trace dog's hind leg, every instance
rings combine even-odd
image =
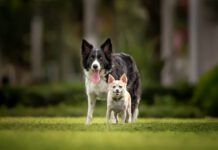
[[[126,121],[127,111],[125,111],[127,110],[123,111],[121,115],[122,119],[122,123],[125,123]]]
[[[141,93],[141,87],[139,79],[139,75],[134,82],[133,87],[132,85],[132,90],[130,91],[131,99],[131,106],[132,118],[132,122],[135,122],[137,119],[139,113],[139,109],[138,109],[140,101]]]
[[[137,91],[133,91],[131,97],[131,101],[132,99],[131,104],[131,110],[132,118],[132,122],[135,122],[137,119],[139,112],[138,108],[139,106],[140,98],[138,97],[141,97],[137,95],[140,95],[135,92]]]
[[[132,104],[132,122],[135,122],[137,120],[139,112],[138,105],[139,107],[139,103],[135,103],[137,104]]]
[[[90,124],[93,117],[93,113],[96,101],[96,96],[93,94],[88,94],[88,106],[87,115],[86,124],[89,125]]]

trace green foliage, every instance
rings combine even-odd
[[[0,95],[1,99],[0,101],[0,105],[5,105],[9,107],[12,107],[19,104],[20,105],[28,106],[33,107],[39,107],[52,105],[56,105],[60,103],[71,104],[80,104],[86,101],[86,96],[84,90],[84,84],[78,83],[63,83],[61,84],[39,85],[23,87],[9,87],[0,89]]]
[[[143,89],[142,94],[142,98],[146,104],[152,105],[150,104],[154,104],[157,102],[155,102],[157,98],[164,101],[164,99],[168,97],[173,99],[175,101],[179,103],[188,103],[191,98],[192,98],[194,87],[190,85],[186,84],[188,85],[183,85],[171,87],[155,86],[151,86],[144,88]]]
[[[157,118],[164,117],[168,117],[187,118],[194,118],[203,117],[203,113],[196,107],[189,104],[189,101],[185,101],[181,99],[177,99],[173,96],[175,95],[155,95],[153,99],[154,101],[152,105],[146,105],[148,104],[142,105],[140,105],[140,117],[159,117]],[[163,94],[162,92],[161,94]]]
[[[0,105],[5,105],[10,108],[11,107],[12,107],[16,106],[17,102],[18,104],[19,102],[22,98],[21,93],[23,90],[22,88],[12,88],[7,87],[0,89]]]
[[[198,85],[194,93],[193,102],[193,103],[201,108],[207,115],[214,116],[218,116],[218,66],[215,67],[215,68],[205,74],[201,77]]]
[[[3,105],[3,104],[7,106],[12,107],[18,104],[21,104],[27,106],[31,106],[35,107],[52,105],[56,105],[60,103],[71,104],[80,104],[86,100],[86,96],[84,86],[84,84],[78,83],[57,83],[55,84],[47,84],[30,86],[22,87],[16,86],[18,87],[11,87],[1,88],[0,91],[0,95],[1,99],[0,104]],[[151,87],[143,88],[142,93],[142,103],[151,104],[155,104],[157,98],[163,100],[168,96],[173,98],[176,102],[188,102],[188,101],[192,96],[193,91],[193,87],[189,86],[179,87],[172,87],[168,88],[160,86],[155,86]]]
[[[140,117],[147,117],[164,118],[199,118],[204,116],[202,112],[197,108],[193,106],[175,103],[175,101],[168,101],[168,100],[165,102],[159,102],[159,104],[157,105],[140,105],[139,114]],[[163,103],[162,105],[160,104]],[[166,103],[168,104],[165,104]]]
[[[8,87],[0,89],[0,116],[85,116],[87,109],[87,98],[85,92],[84,84],[78,83],[57,83],[55,84],[50,84],[38,85],[22,87]],[[189,101],[191,99],[193,91],[193,87],[187,85],[183,85],[183,86],[167,88],[160,86],[158,86],[143,88],[142,95],[142,99],[140,105],[140,117],[202,117],[202,114],[196,107],[190,106]],[[94,113],[95,116],[105,116],[106,105],[106,101],[98,101],[96,109]]]
[[[71,105],[63,104],[62,102],[62,104],[46,106],[42,107],[28,107],[21,105],[17,105],[16,107],[10,108],[3,106],[0,107],[0,116],[3,117],[8,116],[15,117],[19,116],[19,117],[23,116],[28,117],[26,116],[39,117],[46,117],[51,116],[49,117],[66,116],[73,116],[75,117],[84,116],[86,115],[87,107],[86,105],[82,104],[78,106],[79,105]],[[97,108],[97,111],[94,113],[98,115],[99,115],[99,108]],[[102,112],[106,113],[103,111],[100,110],[101,114],[103,114]]]
[[[37,117],[41,116],[45,117],[50,116],[54,117],[67,116],[79,117],[80,116],[86,116],[87,110],[87,103],[71,105],[62,103],[60,104],[41,107],[28,107],[20,105],[18,105],[12,108],[8,108],[4,106],[0,106],[0,115],[1,117],[6,116],[16,117],[17,116],[33,116]],[[139,117],[155,117],[159,118],[170,117],[176,118],[174,117],[185,118],[194,118],[203,117],[203,115],[199,110],[198,108],[192,106],[186,105],[179,105],[177,104],[173,101],[163,100],[166,102],[157,102],[158,104],[150,106],[144,104],[140,104],[139,111]],[[100,117],[98,116],[104,117],[106,112],[106,101],[102,102],[102,104],[99,100],[96,105],[97,105],[95,109],[94,114],[95,117]]]
[[[10,150],[14,149],[19,150],[28,149],[35,150],[40,150],[47,149],[45,150],[55,149],[59,150],[81,149],[81,150],[86,149],[92,150],[100,149],[117,150],[124,149],[128,150],[129,149],[173,149],[217,149],[218,145],[217,141],[218,139],[218,119],[139,119],[136,123],[130,124],[122,124],[106,126],[105,122],[105,118],[94,118],[92,126],[84,126],[85,118],[33,118],[29,117],[9,118],[0,118],[0,149],[5,150]]]

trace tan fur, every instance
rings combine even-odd
[[[106,113],[107,122],[109,123],[112,111],[113,112],[114,112],[116,123],[118,123],[118,114],[120,114],[122,118],[122,121],[123,123],[128,122],[130,123],[132,118],[131,109],[131,97],[129,93],[126,88],[127,82],[127,78],[125,74],[120,77],[120,80],[115,80],[112,75],[109,75],[108,81],[109,85],[108,93],[107,98],[107,115]],[[116,91],[119,90],[118,95],[117,95]]]

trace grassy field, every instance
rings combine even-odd
[[[31,149],[39,150],[43,149],[50,150],[58,149],[62,150],[83,149],[125,149],[167,149],[218,149],[218,119],[139,119],[137,123],[129,124],[122,124],[106,126],[104,118],[94,118],[92,125],[88,126],[84,125],[85,118],[47,118],[17,117],[0,117],[0,150],[10,150],[14,149],[18,150]]]

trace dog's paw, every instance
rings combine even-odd
[[[112,124],[117,124],[118,122],[119,121],[114,118],[111,118],[110,121]]]
[[[91,124],[91,120],[93,120],[89,117],[87,117],[86,122],[86,123],[84,124],[89,125]]]

